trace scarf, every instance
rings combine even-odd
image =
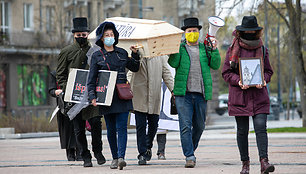
[[[234,69],[238,68],[238,62],[241,48],[247,49],[250,50],[256,50],[255,57],[262,57],[263,53],[262,52],[262,48],[263,43],[261,39],[255,40],[246,40],[237,36],[236,31],[237,30],[235,30],[232,35],[234,36],[231,47],[230,46],[229,59],[231,68]]]

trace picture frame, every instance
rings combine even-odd
[[[251,87],[253,87],[259,84],[263,85],[264,84],[263,67],[263,63],[261,58],[259,57],[254,57],[252,58],[239,58],[239,67],[240,79],[243,85],[247,85]]]

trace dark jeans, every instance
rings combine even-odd
[[[159,115],[154,114],[150,114],[136,111],[135,112],[136,127],[137,135],[137,144],[139,155],[144,155],[147,150],[147,149],[151,149],[153,146],[153,141],[157,131],[159,118]],[[146,133],[146,127],[148,123],[148,133]]]
[[[86,121],[82,119],[82,114],[80,113],[73,119],[74,131],[76,137],[77,147],[79,148],[80,152],[81,155],[83,159],[91,159],[91,155],[89,149],[88,151],[88,146],[85,131],[85,125]],[[102,140],[101,131],[102,133],[101,124],[101,117],[97,116],[99,117],[94,117],[89,119],[88,122],[89,122],[91,126],[92,146],[92,150],[94,153],[95,154],[102,153]]]
[[[187,92],[185,96],[175,96],[175,101],[178,113],[179,118],[180,134],[181,142],[184,155],[186,158],[186,160],[191,160],[196,161],[194,153],[198,146],[200,139],[205,127],[206,114],[206,110],[207,102],[201,93]]]
[[[164,134],[157,134],[157,140],[158,148],[157,155],[162,154],[160,153],[165,154],[165,150],[166,138],[166,133]]]
[[[107,136],[111,151],[113,159],[124,158],[125,156],[127,141],[127,126],[128,116],[129,112],[126,112],[122,113],[110,114],[104,115],[104,117],[107,128]]]
[[[265,114],[257,114],[259,115],[252,116],[253,120],[254,129],[255,129],[256,138],[257,146],[260,158],[266,158],[268,157],[267,153],[268,145],[268,140],[266,126],[267,119],[267,115]],[[248,161],[249,159],[248,144],[249,124],[249,117],[247,116],[235,116],[236,121],[237,125],[237,142],[240,154],[241,160],[242,161]]]

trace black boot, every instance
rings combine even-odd
[[[76,158],[75,153],[75,149],[71,148],[70,149],[66,149],[66,154],[68,162],[69,161],[75,161]]]
[[[76,148],[75,153],[75,157],[76,155],[75,160],[78,161],[83,161],[83,159],[79,150]]]
[[[100,165],[104,164],[105,162],[106,164],[106,160],[102,153],[96,153],[98,154],[94,154],[95,158],[97,159],[97,163]]]
[[[84,159],[84,163],[83,166],[86,167],[92,167],[93,165],[90,158],[88,159]]]

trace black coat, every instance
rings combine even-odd
[[[140,63],[139,60],[140,59],[138,54],[132,53],[132,58],[129,58],[127,51],[121,48],[114,46],[114,51],[108,52],[103,48],[100,50],[95,52],[92,56],[89,75],[88,80],[88,92],[90,101],[96,98],[96,84],[98,72],[100,70],[109,70],[118,72],[117,77],[116,84],[125,83],[127,82],[126,72],[126,68],[134,72],[138,72]],[[100,114],[104,115],[108,114],[117,113],[127,112],[133,110],[132,100],[123,100],[119,98],[115,88],[112,101],[111,106],[99,106]],[[106,57],[104,61],[103,55]],[[102,55],[101,51],[103,52]]]
[[[60,140],[61,148],[64,149],[76,148],[76,141],[75,137],[73,124],[68,117],[64,115],[59,111],[57,114],[57,118],[58,128]],[[56,99],[58,99],[56,96],[55,92],[58,88],[56,81],[56,72],[54,71],[53,70],[50,74],[49,93],[52,97],[56,97]]]

